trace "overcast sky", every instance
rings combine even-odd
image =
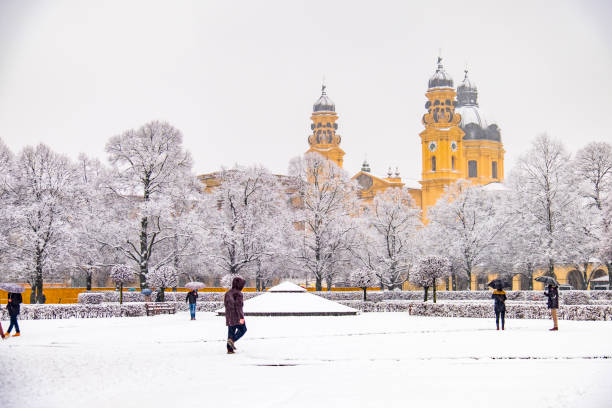
[[[506,152],[506,173],[535,136],[544,131],[562,140],[573,151],[594,140],[612,141],[612,2],[604,0],[582,1],[334,1],[82,1],[0,0],[0,136],[14,153],[29,144],[43,142],[74,158],[81,151],[105,160],[104,146],[109,137],[154,119],[166,120],[183,132],[185,147],[193,154],[196,173],[212,172],[222,166],[262,164],[275,173],[286,173],[289,159],[306,151],[313,102],[318,98],[323,76],[338,114],[347,171],[357,173],[366,154],[374,174],[383,175],[389,165],[399,166],[403,178],[420,179],[421,160],[419,139],[428,78],[432,75],[440,48],[447,71],[459,85],[466,65],[479,90],[479,103],[489,120],[499,123]]]

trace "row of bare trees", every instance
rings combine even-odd
[[[133,270],[143,288],[151,285],[150,271],[174,271],[186,280],[239,275],[252,278],[260,291],[280,276],[314,280],[317,290],[341,281],[361,287],[375,284],[387,289],[398,289],[408,280],[420,285],[426,281],[424,259],[435,266],[432,256],[444,260],[454,289],[457,281],[485,271],[532,277],[535,270],[570,263],[586,273],[589,262],[610,263],[612,153],[609,143],[591,143],[571,158],[560,143],[546,136],[537,137],[504,186],[472,186],[467,180],[453,184],[435,206],[428,210],[429,223],[425,226],[407,188],[387,189],[368,203],[359,199],[359,187],[344,170],[315,153],[291,160],[287,176],[274,176],[262,167],[224,169],[214,174],[220,184],[204,194],[203,185],[193,174],[190,154],[183,149],[181,132],[165,122],[152,122],[109,139],[106,148],[109,166],[82,154],[75,163],[44,145],[26,148],[15,156],[0,142],[0,259],[2,280],[20,279],[31,283],[34,300],[40,300],[44,279],[62,277],[67,273],[84,276],[90,289],[93,275],[121,264]]]

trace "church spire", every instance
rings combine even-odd
[[[311,129],[313,133],[308,138],[308,142],[310,146],[309,152],[314,151],[333,161],[342,168],[344,152],[339,146],[341,141],[340,135],[336,133],[339,125],[336,122],[338,118],[334,103],[327,94],[325,82],[323,82],[321,88],[321,95],[313,105],[313,112],[311,116]]]

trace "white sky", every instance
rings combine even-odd
[[[286,173],[289,159],[306,151],[312,105],[320,94],[321,78],[325,76],[329,95],[336,104],[347,171],[357,173],[366,154],[374,174],[383,175],[389,165],[398,166],[404,178],[419,179],[421,164],[419,137],[428,78],[434,73],[437,53],[441,48],[445,66],[458,86],[466,63],[479,89],[480,107],[501,126],[508,171],[533,137],[544,131],[564,141],[569,150],[576,150],[591,140],[612,140],[612,27],[612,3],[605,0],[500,2],[488,1],[283,1],[44,1],[0,0],[0,136],[15,153],[28,144],[43,142],[74,158],[82,151],[105,160],[104,145],[109,137],[154,119],[166,120],[183,131],[185,147],[194,155],[196,173],[215,171],[222,165],[261,163],[275,173]]]

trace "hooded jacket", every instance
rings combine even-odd
[[[233,326],[240,325],[240,319],[244,319],[243,308],[243,297],[242,290],[245,284],[245,280],[239,277],[235,277],[232,282],[232,287],[229,291],[225,293],[224,299],[226,323],[227,326]]]

